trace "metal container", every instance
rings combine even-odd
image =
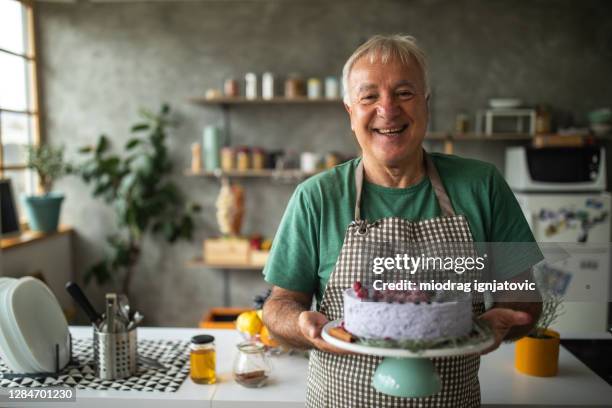
[[[106,380],[111,380],[129,377],[137,374],[137,330],[135,329],[128,331],[113,333],[104,333],[94,329],[93,343],[94,349],[94,357],[95,373],[98,378]]]

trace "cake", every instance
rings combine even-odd
[[[367,290],[357,281],[352,287],[346,290],[343,295],[344,301],[344,329],[353,335],[364,339],[411,340],[431,340],[435,339],[467,336],[472,330],[472,305],[470,296],[461,294],[452,296],[442,293],[433,293],[418,291],[377,291]]]

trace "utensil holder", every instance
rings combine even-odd
[[[94,357],[95,373],[98,378],[106,380],[111,380],[129,377],[137,374],[137,330],[133,329],[125,332],[109,333],[103,333],[94,328],[93,344],[94,348]]]

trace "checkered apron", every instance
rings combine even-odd
[[[363,178],[363,161],[357,166],[355,178],[357,193],[355,209],[355,219],[347,228],[343,245],[334,270],[327,284],[319,310],[331,321],[343,318],[343,292],[356,281],[367,282],[372,279],[368,262],[375,256],[389,256],[389,242],[396,251],[398,247],[451,243],[465,243],[470,246],[473,241],[466,218],[462,215],[456,215],[431,158],[425,153],[426,173],[429,177],[443,216],[417,222],[395,217],[381,219],[371,223],[361,219],[360,206]],[[480,360],[479,355],[445,357],[432,359],[441,380],[441,391],[433,396],[421,398],[405,398],[390,396],[376,391],[371,385],[373,373],[383,357],[367,355],[338,355],[313,349],[310,356],[306,406],[312,408],[430,407],[480,407],[480,389],[478,378]],[[473,294],[473,314],[478,315],[485,311],[482,295]],[[465,279],[476,278],[472,275]]]

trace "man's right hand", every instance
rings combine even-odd
[[[298,321],[298,325],[301,332],[305,339],[310,342],[312,346],[322,351],[338,354],[350,354],[352,353],[336,347],[327,342],[321,337],[321,333],[325,324],[327,324],[329,320],[321,313],[313,311],[304,311],[299,314]]]
[[[314,347],[323,351],[340,354],[350,354],[344,350],[334,347],[321,338],[321,334],[323,327],[328,321],[325,315],[309,310],[312,302],[312,294],[293,291],[274,286],[270,296],[264,305],[263,316],[265,324],[275,338],[281,342],[291,347],[305,349]]]

